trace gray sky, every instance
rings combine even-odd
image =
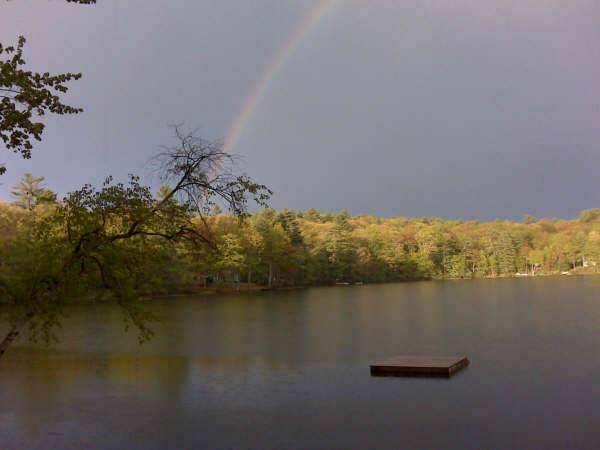
[[[519,219],[526,213],[547,217],[573,217],[582,209],[600,205],[600,2],[596,0],[342,0],[307,33],[271,81],[233,151],[243,156],[243,170],[275,191],[272,206],[330,211],[346,208],[352,213],[482,219],[507,218]],[[121,179],[130,172],[142,175],[149,184],[157,182],[147,161],[162,144],[170,144],[168,124],[183,122],[210,139],[224,139],[236,115],[281,48],[317,1],[305,0],[102,0],[94,7],[73,6],[59,0],[16,0],[0,2],[0,43],[14,42],[19,34],[27,35],[27,63],[39,70],[83,72],[85,78],[73,84],[69,102],[86,108],[82,115],[49,119],[44,141],[37,145],[32,160],[24,162],[3,149],[0,158],[9,170],[0,180],[0,198],[9,198],[10,188],[25,171],[46,176],[49,187],[62,194],[87,182],[98,184],[110,173]]]

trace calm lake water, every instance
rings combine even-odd
[[[415,283],[318,288],[296,291],[156,301],[148,305],[163,317],[152,342],[139,346],[134,333],[124,333],[119,311],[109,306],[73,309],[58,342],[48,349],[23,342],[9,351],[0,364],[0,449],[281,449],[342,449],[545,448],[600,448],[600,276]],[[400,354],[429,355],[467,355],[472,365],[450,379],[370,377],[368,365],[375,359]]]

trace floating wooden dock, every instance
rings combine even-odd
[[[371,375],[378,376],[434,376],[449,377],[460,370],[469,365],[469,360],[465,357],[435,357],[413,356],[396,356],[370,365]]]

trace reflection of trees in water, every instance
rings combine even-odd
[[[216,301],[206,302],[203,311],[194,319],[198,321],[196,326],[203,330],[201,341],[191,350],[196,356],[193,361],[204,369],[231,370],[246,370],[254,365],[276,371],[295,371],[309,360],[310,330],[307,303],[301,297],[301,293],[295,293],[291,296],[280,293],[275,299],[269,294],[264,294],[233,296]]]
[[[143,355],[78,354],[57,350],[47,350],[15,349],[6,361],[3,369],[5,373],[0,379],[4,391],[0,408],[0,415],[10,412],[17,417],[22,427],[30,434],[38,434],[40,429],[62,421],[76,419],[78,409],[86,404],[107,401],[106,395],[119,395],[152,397],[158,393],[177,399],[183,395],[189,368],[189,362],[186,358],[160,355]]]
[[[354,288],[320,288],[300,291],[237,295],[199,299],[172,299],[149,302],[148,306],[162,319],[156,326],[156,338],[139,347],[134,333],[123,333],[120,312],[108,305],[74,307],[57,344],[49,348],[20,344],[7,354],[0,376],[1,399],[0,412],[13,411],[23,427],[31,433],[70,419],[93,423],[96,413],[88,409],[98,405],[105,409],[130,401],[134,404],[126,409],[134,413],[139,405],[147,406],[151,414],[158,414],[161,406],[190,410],[175,415],[188,414],[211,395],[214,405],[223,400],[222,393],[237,384],[246,383],[258,391],[266,390],[271,376],[288,375],[293,377],[309,366],[353,363],[388,354],[417,352],[440,345],[448,331],[442,316],[451,313],[439,302],[444,295],[442,286],[435,283],[370,286]],[[81,409],[88,417],[76,418]]]

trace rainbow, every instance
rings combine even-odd
[[[316,4],[311,8],[305,17],[280,48],[272,62],[265,69],[262,76],[254,86],[249,95],[236,115],[227,132],[224,142],[224,151],[228,153],[235,147],[252,116],[261,102],[271,83],[278,73],[286,63],[302,41],[305,36],[318,24],[320,20],[333,10],[336,5],[341,0],[317,0]]]

